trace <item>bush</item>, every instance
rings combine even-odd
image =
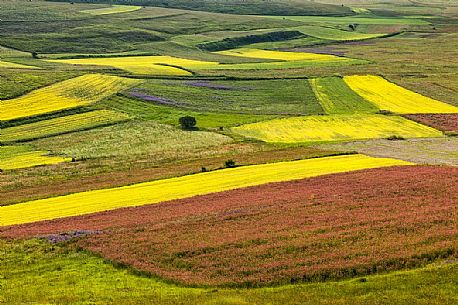
[[[195,118],[190,116],[186,116],[184,117],[180,117],[179,120],[180,125],[183,130],[194,130],[195,128],[196,123],[197,123]]]
[[[405,138],[400,136],[394,135],[390,136],[386,139],[389,140],[393,141],[400,140],[405,140]]]
[[[231,159],[232,160],[229,160],[225,161],[225,167],[228,168],[232,168],[236,167],[236,165],[235,161]]]
[[[377,111],[377,114],[388,115],[392,115],[393,113],[392,111],[388,110],[381,110]]]

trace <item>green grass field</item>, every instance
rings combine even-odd
[[[179,118],[185,116],[192,116],[196,118],[197,124],[197,128],[222,128],[237,126],[244,124],[267,120],[278,117],[274,115],[242,114],[219,112],[199,112],[172,106],[159,105],[149,102],[123,96],[114,96],[96,105],[96,107],[99,107],[125,113],[132,117],[144,120],[149,120],[161,123],[175,126],[179,126]]]
[[[407,300],[411,303],[420,304],[451,304],[456,303],[458,267],[457,263],[437,264],[410,271],[400,271],[382,275],[377,275],[336,282],[315,283],[292,285],[270,288],[246,289],[234,289],[190,288],[178,286],[136,274],[127,268],[115,267],[102,259],[85,252],[70,250],[61,244],[54,245],[38,240],[12,242],[0,239],[0,248],[2,252],[0,287],[0,301],[10,305],[23,304],[32,301],[42,304],[86,304],[90,303],[113,304],[145,304],[145,300],[154,300],[155,304],[209,304],[276,304],[291,305],[306,302],[310,304],[370,304],[379,305],[405,304]]]
[[[325,78],[310,79],[310,83],[315,93],[323,108],[327,114],[344,114],[367,113],[374,113],[379,110],[375,105],[365,100],[349,88],[342,78],[338,77],[327,77]]]
[[[126,156],[133,157],[141,155],[153,156],[172,159],[181,156],[205,155],[206,151],[216,146],[230,143],[232,139],[223,135],[201,131],[192,132],[180,130],[174,127],[153,122],[132,121],[124,123],[92,130],[84,131],[78,133],[58,136],[50,138],[38,140],[32,143],[35,147],[46,148],[64,155],[79,158],[102,158],[120,156]]]
[[[254,81],[176,81],[150,80],[131,90],[127,95],[155,104],[173,106],[182,109],[187,109],[195,111],[232,113],[257,115],[300,114],[319,114],[323,111],[312,90],[307,80],[297,79],[299,80],[276,80]]]

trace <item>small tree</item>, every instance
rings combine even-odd
[[[38,54],[39,53],[35,52],[30,53],[32,54],[32,58],[37,59],[39,58]]]
[[[195,118],[190,116],[179,117],[179,122],[183,130],[194,130],[197,122]]]

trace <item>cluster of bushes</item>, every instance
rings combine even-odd
[[[239,37],[228,38],[224,38],[223,40],[205,43],[199,44],[196,46],[200,49],[213,52],[231,49],[255,43],[266,42],[271,42],[284,41],[299,38],[305,37],[307,36],[298,31],[279,31],[277,32],[272,32],[263,34],[255,35],[250,35]]]

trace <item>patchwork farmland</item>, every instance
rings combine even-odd
[[[312,1],[204,0],[200,1],[116,0],[4,0],[0,2],[0,278],[0,304],[281,304],[455,304],[457,299],[458,251],[457,211],[458,203],[457,80],[456,43],[458,39],[456,5],[447,0],[423,1]]]

